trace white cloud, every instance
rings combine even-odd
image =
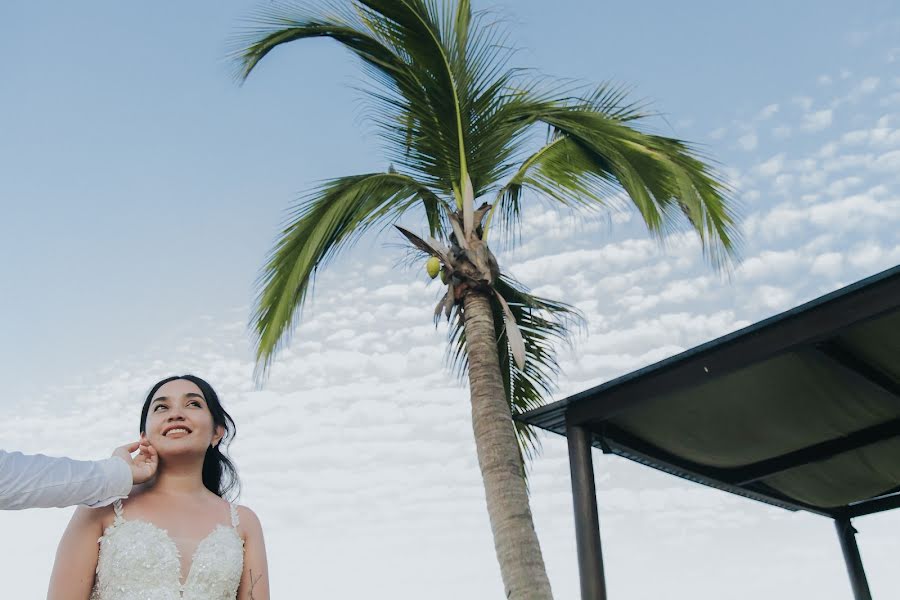
[[[817,156],[822,158],[833,157],[837,152],[839,145],[835,142],[828,142],[821,148],[817,154]]]
[[[856,89],[856,92],[860,95],[867,95],[872,93],[877,90],[880,84],[880,79],[877,77],[865,77],[859,84]]]
[[[818,256],[814,259],[811,268],[811,272],[817,275],[821,275],[833,279],[839,276],[843,265],[843,254],[836,252],[829,252]]]
[[[761,109],[756,118],[758,120],[766,120],[770,118],[776,114],[779,110],[779,104],[775,103],[766,105],[763,109]]]
[[[767,309],[774,311],[779,311],[789,308],[793,301],[794,295],[791,291],[786,288],[768,285],[761,285],[754,292],[754,301]]]
[[[833,116],[833,111],[830,109],[825,109],[809,113],[803,115],[802,128],[808,131],[813,132],[823,130],[832,124]]]
[[[868,140],[869,132],[866,130],[855,130],[845,133],[841,138],[841,142],[846,145],[853,145],[862,143]]]
[[[656,252],[656,245],[651,240],[628,240],[621,243],[608,245],[596,250],[577,250],[560,254],[538,258],[508,266],[514,275],[525,283],[571,273],[590,268],[596,265],[604,264],[610,267],[620,268],[642,262]]]
[[[875,242],[864,242],[856,245],[847,252],[847,259],[850,264],[858,268],[873,269],[881,267],[886,264],[893,265],[900,263],[900,243],[892,248],[885,248]]]
[[[835,98],[831,103],[832,107],[836,107],[845,103],[857,103],[863,98],[870,95],[880,88],[881,82],[881,78],[870,76],[862,79],[848,92],[843,96]]]
[[[900,92],[895,92],[885,96],[880,100],[879,104],[884,107],[900,106]]]
[[[746,202],[751,203],[755,202],[761,198],[761,194],[759,190],[748,190],[743,193],[742,197]]]
[[[738,138],[737,142],[740,147],[745,150],[750,151],[754,150],[758,144],[758,138],[755,133],[751,132],[742,136]]]
[[[873,155],[869,154],[843,154],[824,160],[821,167],[827,172],[832,173],[847,171],[853,171],[855,172],[869,168],[873,160]]]
[[[790,192],[790,189],[795,180],[795,175],[783,173],[775,177],[772,183],[772,188],[782,194],[786,194]]]
[[[675,281],[668,284],[661,294],[662,300],[668,303],[680,303],[696,299],[704,294],[710,287],[712,281],[708,276]]]
[[[874,170],[895,173],[900,172],[900,150],[892,150],[894,151],[887,152],[877,157],[871,166]]]
[[[727,132],[727,128],[721,127],[711,131],[708,135],[708,137],[713,140],[719,140],[723,138]]]
[[[785,162],[785,153],[780,153],[757,165],[754,170],[757,174],[763,177],[773,177],[779,173],[783,169]]]
[[[846,34],[845,37],[848,43],[854,46],[860,46],[864,44],[873,37],[873,32],[869,30],[856,30]]]
[[[765,251],[744,261],[737,270],[737,276],[746,281],[757,280],[763,280],[776,281],[795,273],[805,261],[804,257],[798,252],[794,250],[784,251]]]
[[[825,190],[826,193],[833,196],[842,196],[849,190],[862,184],[864,179],[856,176],[850,176],[836,180],[830,183]]]
[[[773,135],[778,139],[786,139],[791,135],[792,131],[791,127],[782,125],[782,126],[775,127],[772,131]]]
[[[792,103],[798,106],[805,111],[809,111],[813,104],[813,98],[806,96],[796,96],[791,99]]]
[[[886,195],[883,188],[876,187],[861,193],[809,205],[798,205],[788,202],[778,205],[764,215],[753,220],[754,232],[769,239],[782,239],[796,235],[805,229],[814,228],[839,231],[856,231],[863,226],[885,226],[900,219],[900,198]]]
[[[801,174],[798,180],[798,185],[803,188],[809,188],[820,189],[825,182],[828,175],[822,171],[815,171],[812,172]],[[808,201],[816,198],[816,195],[805,195],[802,199]]]

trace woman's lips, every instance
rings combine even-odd
[[[190,434],[190,431],[185,428],[173,428],[166,430],[163,434],[164,437],[173,437],[177,438],[179,437],[183,437]]]

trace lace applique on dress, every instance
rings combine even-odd
[[[196,548],[184,584],[180,584],[181,572],[180,554],[177,547],[166,531],[146,521],[124,519],[121,500],[114,502],[115,520],[98,540],[100,545],[95,581],[90,600],[235,600],[243,568],[243,541],[236,529],[239,523],[236,507],[231,505],[232,526],[218,525]]]

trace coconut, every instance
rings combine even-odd
[[[433,279],[436,277],[441,269],[441,265],[440,260],[436,257],[432,256],[427,260],[426,265],[426,269],[429,276]]]

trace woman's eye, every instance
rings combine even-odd
[[[203,407],[202,406],[200,402],[195,400],[190,403],[190,405],[195,405],[199,407]]]
[[[166,408],[165,406],[160,404],[155,407],[154,407],[153,411],[156,412],[161,408]]]

